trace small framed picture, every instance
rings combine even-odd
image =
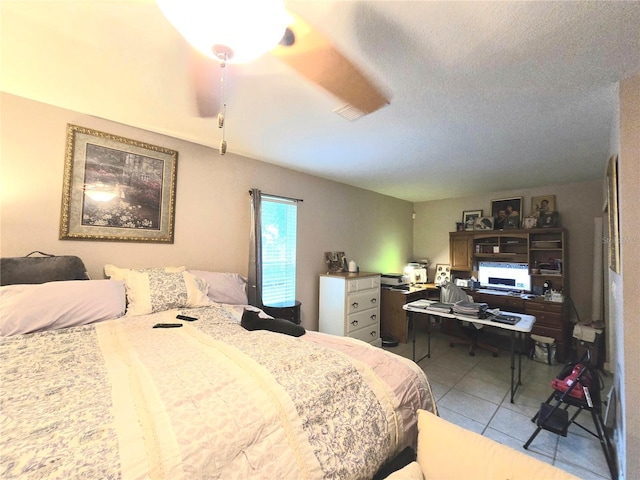
[[[554,228],[558,226],[558,212],[553,211],[551,212],[547,212],[541,213],[538,220],[539,222],[538,226],[545,228]]]
[[[482,217],[483,210],[475,210],[473,211],[463,211],[463,219],[464,229],[467,231],[473,231],[475,228],[475,222],[476,218]]]
[[[530,217],[525,217],[523,220],[523,228],[526,229],[531,229],[536,227],[537,223],[537,218],[532,216],[528,216]]]
[[[514,216],[510,216],[505,219],[503,228],[506,230],[514,229],[518,229],[520,228],[520,224],[519,217]]]
[[[444,264],[436,264],[436,268],[434,281],[435,285],[441,285],[451,280],[451,274],[450,265]]]
[[[325,252],[325,261],[327,264],[329,269],[328,273],[337,273],[345,271],[346,259],[344,252],[332,251],[334,252]]]
[[[531,202],[531,216],[537,219],[544,213],[556,211],[555,200],[555,195],[548,195],[542,196],[532,197]]]
[[[509,198],[494,200],[492,200],[492,209],[491,213],[495,220],[495,224],[494,228],[499,230],[508,229],[519,228],[522,217],[522,203],[523,197],[515,197],[513,198]]]
[[[494,226],[494,221],[493,217],[477,217],[475,220],[474,229],[477,230],[493,230]]]

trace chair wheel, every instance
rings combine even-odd
[[[475,356],[475,352],[471,351],[469,352],[469,356],[473,356],[471,357]]]
[[[498,353],[497,352],[493,352],[492,355],[494,358],[498,357]]]
[[[449,344],[450,347],[454,347],[454,344],[452,343]]]

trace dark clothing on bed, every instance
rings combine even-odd
[[[292,336],[298,337],[304,335],[307,331],[301,326],[295,324],[288,320],[275,318],[271,319],[260,318],[258,312],[244,309],[241,321],[241,326],[250,331],[257,330],[267,330],[279,333],[283,333]]]

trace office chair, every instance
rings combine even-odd
[[[449,346],[454,348],[454,345],[469,345],[469,355],[474,357],[476,348],[480,348],[490,352],[496,358],[498,354],[498,348],[488,344],[479,341],[482,332],[482,328],[478,329],[475,324],[467,322],[460,322],[460,329],[467,338],[461,337],[450,336],[449,341]],[[441,303],[454,303],[458,301],[465,301],[474,302],[473,297],[469,296],[458,286],[450,282],[441,286]]]

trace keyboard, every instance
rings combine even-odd
[[[490,319],[492,320],[492,321],[505,324],[514,325],[520,321],[520,317],[513,315],[507,315],[499,314]]]

